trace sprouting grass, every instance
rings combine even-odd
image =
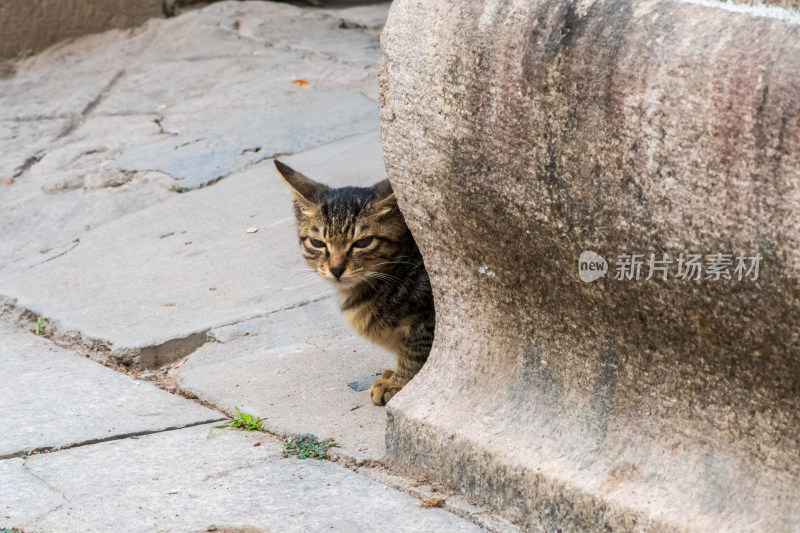
[[[35,328],[35,333],[38,337],[40,335],[40,331],[43,331],[44,328],[43,319],[41,316],[39,316],[36,323]]]
[[[321,441],[315,435],[309,434],[292,436],[285,445],[283,456],[286,457],[293,455],[300,459],[312,458],[320,460],[330,460],[328,452],[330,448],[340,446],[332,437]]]
[[[219,428],[234,428],[243,429],[247,431],[264,431],[261,419],[247,413],[244,413],[235,405],[236,412],[239,414],[234,418],[220,425],[212,426],[210,429],[208,437],[210,437],[214,429]]]

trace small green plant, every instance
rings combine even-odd
[[[219,428],[234,428],[243,429],[247,431],[264,431],[261,419],[247,413],[244,413],[235,405],[236,412],[239,414],[234,418],[220,425],[212,426],[210,429],[208,437],[210,437],[214,429]]]
[[[35,328],[35,333],[38,337],[40,335],[40,331],[43,331],[43,320],[41,316],[39,316],[36,323]]]
[[[312,458],[320,460],[330,460],[328,452],[331,447],[339,447],[339,443],[332,438],[330,438],[320,441],[315,435],[309,434],[293,435],[285,445],[283,456],[286,457],[293,455],[300,459]]]

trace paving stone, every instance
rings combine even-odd
[[[323,439],[331,437],[340,442],[345,453],[357,459],[380,459],[385,453],[384,440],[386,417],[384,408],[373,405],[366,390],[354,391],[348,383],[354,379],[376,374],[387,368],[394,368],[396,357],[357,336],[342,320],[335,297],[212,331],[208,334],[217,341],[206,344],[193,353],[180,369],[180,384],[204,399],[232,411],[235,406],[262,418],[266,428],[281,434],[314,434]],[[372,377],[367,388],[376,378]]]
[[[232,430],[216,430],[208,439],[209,427],[202,426],[93,445],[26,459],[26,469],[52,490],[64,495],[66,501],[56,509],[44,515],[38,502],[16,499],[10,511],[16,517],[9,526],[22,527],[28,532],[153,531],[193,532],[208,530],[213,525],[219,529],[252,528],[247,531],[353,531],[367,529],[385,529],[393,531],[482,531],[478,527],[440,509],[422,509],[417,500],[327,461],[281,459],[281,446],[267,441],[256,447],[253,442],[264,441],[264,436]]]
[[[184,338],[193,347],[206,330],[329,296],[334,291],[320,279],[309,283],[305,264],[298,249],[290,194],[278,176],[271,161],[265,161],[210,187],[174,197],[107,223],[86,233],[81,241],[50,260],[0,277],[0,295],[17,299],[17,304],[58,323],[62,331],[78,331],[85,337],[108,341],[125,362],[156,367],[187,352],[145,350]],[[290,160],[301,169],[329,167],[320,177],[335,185],[372,183],[384,177],[378,130],[297,155]],[[350,172],[352,158],[359,159],[358,173]],[[245,233],[248,227],[259,227],[257,234]]]
[[[0,435],[0,457],[10,457],[37,449],[58,448],[136,433],[158,431],[222,419],[219,413],[114,371],[69,351],[57,347],[48,341],[0,321],[0,374],[3,384],[0,388],[0,418],[3,422],[3,431]]]

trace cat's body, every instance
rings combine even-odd
[[[348,187],[333,189],[313,181],[276,160],[276,168],[292,190],[298,233],[307,263],[321,276],[337,288],[342,312],[355,330],[369,340],[394,352],[398,362],[396,371],[386,370],[370,389],[371,400],[382,406],[417,374],[427,359],[433,339],[435,316],[431,286],[421,255],[400,212],[388,180],[369,188]]]

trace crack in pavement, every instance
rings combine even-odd
[[[282,312],[302,307],[310,304],[332,298],[336,295],[334,294],[328,294],[318,297],[302,301],[282,307],[278,309],[239,320],[211,328],[205,331],[208,337],[207,342],[210,342],[223,343],[216,338],[210,333],[214,330],[237,325],[248,321],[267,317]]]
[[[370,134],[371,131],[351,133],[338,138],[305,148],[290,152],[276,152],[261,157],[251,162],[245,161],[243,165],[215,178],[195,186],[182,187],[178,185],[174,185],[169,189],[180,194],[199,190],[211,186],[221,181],[234,175],[248,170],[264,161],[281,157],[287,157],[301,154],[358,136]],[[151,168],[149,169],[138,169],[133,172],[151,171],[160,172],[170,176],[177,181],[182,178],[177,178],[165,170],[158,168]],[[160,122],[168,117],[160,117],[156,123],[161,130],[159,134],[163,133],[172,136],[180,136],[180,134],[175,133],[164,130]],[[259,153],[263,148],[258,146],[258,149],[250,148],[243,149],[241,155],[248,153]],[[180,148],[186,145],[206,140],[204,137],[187,142],[185,145],[181,145],[175,148]],[[364,95],[366,99],[374,100]]]
[[[107,97],[114,86],[121,78],[125,73],[124,69],[120,69],[111,79],[93,100],[88,103],[81,112],[78,117],[71,120],[57,137],[56,140],[60,139],[74,132],[92,112]]]
[[[94,99],[88,103],[77,117],[73,115],[69,116],[70,120],[53,141],[56,142],[74,132],[100,103],[107,97],[110,91],[123,75],[125,70],[119,70]],[[17,168],[12,177],[15,179],[23,175],[45,157],[47,151],[43,150],[26,159],[21,166]],[[35,117],[18,117],[11,120],[18,122],[49,120],[50,117]]]
[[[28,122],[51,121],[67,119],[72,118],[73,115],[69,114],[57,114],[53,115],[23,115],[0,119],[0,122]]]
[[[44,157],[44,152],[39,152],[34,155],[27,158],[17,169],[12,178],[16,179],[21,176],[37,163]]]
[[[31,450],[21,450],[6,454],[0,455],[0,460],[13,458],[24,457],[25,460],[33,456],[29,452],[43,450],[44,454],[57,452],[70,449],[101,443],[161,433],[172,431],[228,420],[229,417],[221,412],[219,416],[198,421],[182,425],[169,426],[161,429],[135,431],[96,439],[89,439],[66,445],[56,448],[48,447]]]
[[[178,135],[180,134],[165,130],[162,124],[162,120],[163,121],[165,117],[163,116],[159,116],[152,121],[158,126],[159,130],[159,134],[162,134],[172,136],[180,136]]]
[[[62,252],[44,260],[40,262],[29,266],[28,268],[32,268],[39,265],[43,264],[61,257],[76,248],[80,242],[79,237],[67,245],[68,248]]]
[[[236,325],[251,320],[265,317],[334,297],[334,294],[328,294],[290,304],[276,309],[215,325],[155,344],[133,348],[120,348],[115,350],[112,342],[106,339],[85,336],[78,330],[66,330],[58,319],[49,317],[19,304],[17,299],[0,294],[0,318],[28,331],[40,315],[46,325],[43,337],[60,347],[73,351],[122,373],[130,375],[138,370],[157,369],[189,356],[208,342],[219,342],[209,333],[213,330]],[[141,364],[143,359],[150,363]]]
[[[62,500],[60,504],[53,508],[27,521],[21,525],[26,526],[45,517],[50,514],[59,510],[70,501],[66,494],[64,492],[47,482],[31,471],[27,463],[28,458],[25,458],[22,465],[24,470],[43,485],[51,492],[58,495]]]

